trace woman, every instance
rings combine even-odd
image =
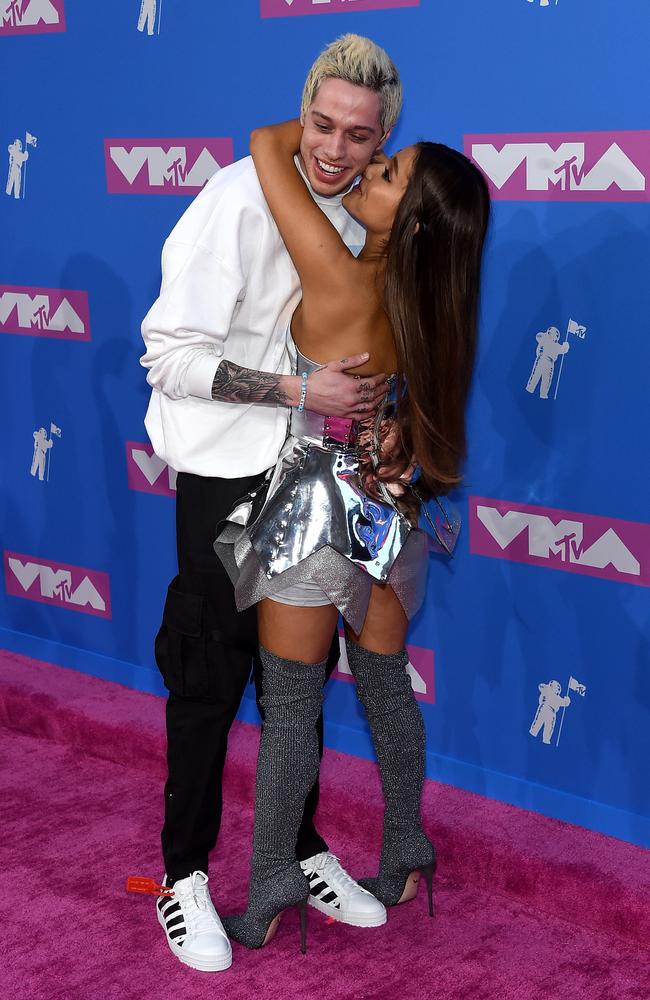
[[[299,412],[293,411],[290,435],[281,453],[260,512],[253,494],[234,514],[214,546],[235,579],[238,608],[257,602],[263,676],[264,723],[258,766],[251,884],[247,913],[223,921],[229,936],[252,948],[270,941],[282,909],[295,904],[301,908],[304,950],[304,910],[309,888],[294,851],[305,798],[317,775],[319,759],[315,724],[320,710],[327,655],[340,611],[345,619],[348,660],[367,713],[383,782],[385,811],[379,875],[361,884],[388,906],[413,897],[420,871],[427,877],[430,907],[435,851],[421,828],[420,801],[424,775],[424,726],[406,671],[405,639],[408,621],[420,603],[426,566],[426,534],[417,528],[421,501],[446,493],[458,483],[465,449],[464,408],[473,368],[480,260],[490,201],[482,175],[462,154],[443,146],[423,142],[373,162],[344,200],[345,208],[368,230],[365,246],[356,260],[310,196],[294,162],[302,134],[298,121],[253,132],[251,150],[263,191],[301,280],[303,297],[290,325],[304,387]],[[378,418],[370,428],[309,413],[309,373],[337,354],[368,353],[372,359],[357,372],[390,371],[391,422]]]

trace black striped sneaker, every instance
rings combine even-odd
[[[158,920],[165,931],[169,946],[173,954],[183,963],[197,970],[208,972],[224,971],[232,965],[232,953],[231,946],[220,919],[212,903],[207,886],[208,878],[203,872],[195,871],[188,877],[175,882],[172,895],[159,898],[156,904]],[[166,876],[162,884],[167,885]]]
[[[310,885],[309,905],[338,921],[357,927],[377,927],[386,923],[387,916],[385,907],[376,897],[364,889],[347,874],[336,857],[329,852],[323,852],[300,863]]]

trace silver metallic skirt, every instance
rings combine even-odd
[[[291,427],[306,433],[288,436],[271,476],[262,509],[250,522],[255,498],[246,498],[229,516],[213,547],[234,583],[237,608],[241,610],[290,586],[304,582],[316,583],[357,633],[362,629],[374,583],[389,583],[410,620],[423,601],[427,567],[427,535],[411,526],[407,519],[392,505],[369,497],[361,488],[356,450],[351,444],[336,445],[328,436],[318,438],[315,427],[300,426],[298,414]],[[314,422],[315,414],[306,414],[303,419]]]

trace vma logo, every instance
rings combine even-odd
[[[410,661],[407,670],[411,679],[411,684],[417,700],[431,704],[435,704],[435,689],[434,654],[432,650],[418,646],[406,645]],[[332,676],[336,679],[348,682],[355,683],[348,661],[344,637],[340,633],[340,658]]]
[[[231,138],[184,138],[146,139],[133,138],[129,139],[104,139],[105,160],[108,194],[197,194],[214,174],[224,166],[233,162],[233,142]]]
[[[470,551],[475,554],[551,568],[644,586],[650,586],[650,525],[499,500],[470,497]]]
[[[648,180],[650,176],[650,131],[621,132],[554,133],[550,134],[466,135],[464,145],[465,154],[473,160],[486,176],[492,197],[498,200],[593,201],[633,202],[650,200]]]
[[[44,603],[51,604],[107,619],[111,619],[109,576],[103,572],[57,563],[35,557],[4,551],[5,584],[7,595]]]
[[[0,35],[26,34],[60,32],[65,31],[64,0],[0,0]]]
[[[171,497],[176,496],[176,483],[177,473],[162,460],[154,454],[152,447],[148,444],[126,441],[126,450],[128,485],[129,489]]]
[[[310,15],[308,14],[357,12],[401,8],[420,7],[420,0],[260,0],[260,12],[262,18],[266,18]]]
[[[0,285],[0,333],[12,333],[72,340],[87,341],[91,339],[89,306],[87,293],[83,291],[63,289],[53,289]]]

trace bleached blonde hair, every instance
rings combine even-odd
[[[311,67],[304,86],[301,105],[301,116],[303,120],[312,103],[323,80],[327,78],[339,79],[354,85],[365,87],[379,94],[381,101],[380,119],[383,137],[393,128],[399,116],[402,105],[402,84],[396,67],[386,51],[367,38],[349,32],[326,47]]]

